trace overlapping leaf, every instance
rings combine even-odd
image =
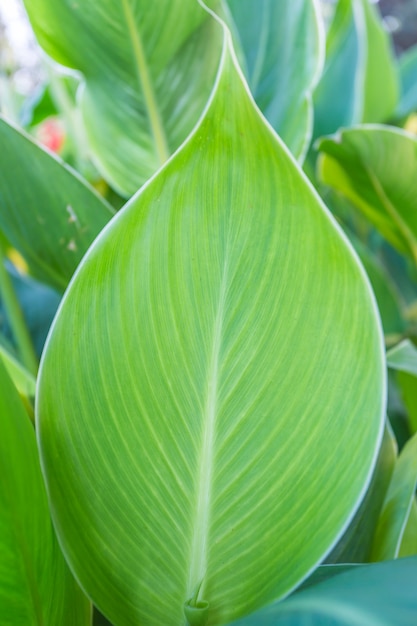
[[[397,445],[389,424],[387,423],[382,444],[380,449],[376,466],[367,492],[352,522],[343,536],[326,559],[326,563],[364,563],[370,560],[373,539],[395,465],[397,454]]]
[[[83,73],[85,82],[82,99],[85,126],[96,163],[102,173],[121,194],[131,195],[151,176],[187,136],[200,116],[209,96],[217,67],[221,45],[211,22],[196,0],[104,0],[85,3],[59,2],[52,0],[24,0],[36,34],[41,44],[54,59]],[[216,6],[221,2],[212,0],[211,5]]]
[[[417,213],[415,209],[415,199],[417,195],[417,140],[415,136],[395,128],[375,125],[364,126],[345,130],[333,137],[323,139],[319,144],[319,149],[323,154],[319,166],[319,175],[323,182],[342,193],[357,206],[389,242],[401,252],[409,254],[413,260],[417,263]]]
[[[51,522],[45,490],[41,474],[34,430],[0,359],[0,555],[0,621],[2,625],[41,626],[56,624],[62,626],[87,626],[90,622],[90,607],[71,575],[58,546]]]
[[[365,566],[360,566],[349,571],[339,574],[294,595],[280,604],[255,614],[248,618],[237,622],[232,626],[365,626],[409,626],[414,623],[417,610],[417,597],[415,590],[417,583],[417,557]]]
[[[322,78],[314,94],[314,136],[318,137],[335,132],[339,127],[368,122],[382,122],[388,119],[393,113],[397,104],[399,89],[397,73],[391,43],[378,15],[376,8],[367,0],[339,0],[327,35],[326,52],[326,62]]]
[[[417,377],[417,350],[410,340],[403,340],[398,344],[387,352],[387,364],[390,368],[411,374]]]
[[[417,482],[417,434],[405,444],[397,461],[379,520],[374,539],[371,558],[375,561],[393,559],[397,557],[399,553],[404,533],[410,514],[412,506],[415,502],[415,494]]]
[[[110,206],[70,168],[57,158],[36,144],[26,135],[0,117],[0,228],[14,247],[21,252],[33,274],[63,292],[80,260],[95,237],[107,223],[114,213]]]
[[[277,2],[273,0],[227,0],[236,24],[246,63],[248,83],[258,105],[266,117],[296,157],[303,160],[312,135],[313,114],[312,107],[312,92],[320,76],[324,61],[325,36],[316,0],[297,0],[290,2]]]
[[[217,80],[203,118],[183,147],[102,232],[84,259],[58,313],[41,365],[38,406],[38,424],[41,450],[55,523],[67,557],[100,610],[119,625],[184,624],[184,604],[199,605],[208,602],[208,625],[226,623],[288,593],[319,563],[345,530],[367,488],[379,448],[384,420],[384,354],[376,307],[362,268],[307,180],[256,109],[236,67],[227,32]]]
[[[400,97],[396,112],[397,117],[404,117],[417,110],[417,45],[415,45],[402,55],[399,60],[399,70],[401,90]]]

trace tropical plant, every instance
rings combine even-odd
[[[105,619],[118,626],[156,625],[387,624],[407,626],[417,620],[417,433],[417,354],[414,344],[417,292],[417,222],[415,218],[417,139],[406,129],[417,106],[411,68],[417,66],[415,53],[397,63],[375,6],[366,0],[340,0],[331,8],[314,0],[228,0],[80,1],[24,0],[37,39],[50,58],[74,72],[63,81],[76,96],[68,110],[83,150],[72,149],[72,168],[5,117],[0,117],[0,222],[1,244],[0,291],[5,314],[0,361],[1,452],[0,617],[1,625],[86,626]]]

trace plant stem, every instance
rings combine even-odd
[[[0,293],[11,329],[23,364],[29,372],[36,376],[38,368],[38,361],[35,352],[24,318],[21,308],[13,287],[12,281],[6,269],[5,265],[6,255],[0,242]]]

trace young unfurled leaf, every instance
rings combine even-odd
[[[83,260],[57,315],[41,364],[37,412],[41,452],[57,531],[73,569],[101,612],[121,626],[140,623],[184,625],[184,606],[192,600],[208,609],[208,626],[227,623],[283,596],[300,583],[335,544],[351,520],[369,484],[382,436],[385,408],[385,367],[382,334],[373,296],[363,270],[341,232],[283,144],[277,138],[254,105],[236,64],[227,31],[217,78],[205,116],[179,151],[104,230]]]

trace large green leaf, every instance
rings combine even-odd
[[[417,557],[359,567],[337,575],[294,595],[283,602],[243,620],[236,622],[233,626],[391,626],[410,626],[417,622]]]
[[[58,546],[51,522],[46,495],[41,473],[34,431],[19,397],[0,360],[0,577],[0,623],[5,626],[44,626],[56,624],[62,626],[87,626],[90,622],[90,608],[87,600],[80,591],[71,575]]]
[[[112,217],[113,211],[109,205],[70,168],[59,159],[39,146],[25,134],[0,117],[0,228],[14,247],[21,252],[35,276],[60,290],[64,290],[80,260],[95,237]]]
[[[318,137],[335,132],[339,127],[368,122],[383,122],[391,116],[397,104],[399,89],[397,73],[391,43],[382,23],[377,10],[369,0],[339,0],[327,35],[326,54],[326,62],[322,78],[314,94],[315,116],[314,136]]]
[[[313,118],[312,103],[312,92],[320,76],[324,61],[324,43],[325,37],[316,0],[294,0],[290,2],[277,2],[273,0],[227,0],[238,31],[246,63],[248,83],[258,105],[266,117],[296,157],[302,161],[311,139]]]
[[[25,5],[39,41],[49,55],[62,64],[77,69],[84,75],[85,83],[81,98],[86,130],[96,163],[102,173],[121,194],[131,195],[149,178],[189,134],[201,114],[209,96],[218,64],[221,45],[211,22],[196,0],[104,0],[80,4],[67,0],[59,2],[52,0],[25,0]],[[216,7],[221,1],[212,0],[211,4]]]
[[[100,610],[119,625],[184,624],[184,603],[191,603],[187,612],[200,613],[192,604],[208,603],[208,625],[225,623],[288,593],[321,561],[349,524],[369,484],[380,445],[384,421],[385,369],[382,335],[374,301],[364,273],[346,240],[291,156],[257,110],[235,63],[226,32],[218,77],[204,117],[181,149],[104,230],[83,260],[57,315],[41,364],[37,410],[40,445],[54,519],[67,558]]]
[[[376,125],[366,125],[362,127],[344,130],[332,137],[323,139],[318,145],[323,155],[319,164],[319,175],[322,181],[348,197],[364,214],[389,242],[400,251],[409,254],[417,264],[417,212],[415,208],[415,200],[417,193],[417,138],[399,129]]]
[[[404,532],[410,513],[411,508],[414,501],[417,482],[417,435],[414,435],[405,445],[396,463],[375,534],[371,557],[373,561],[393,559],[398,556]]]

